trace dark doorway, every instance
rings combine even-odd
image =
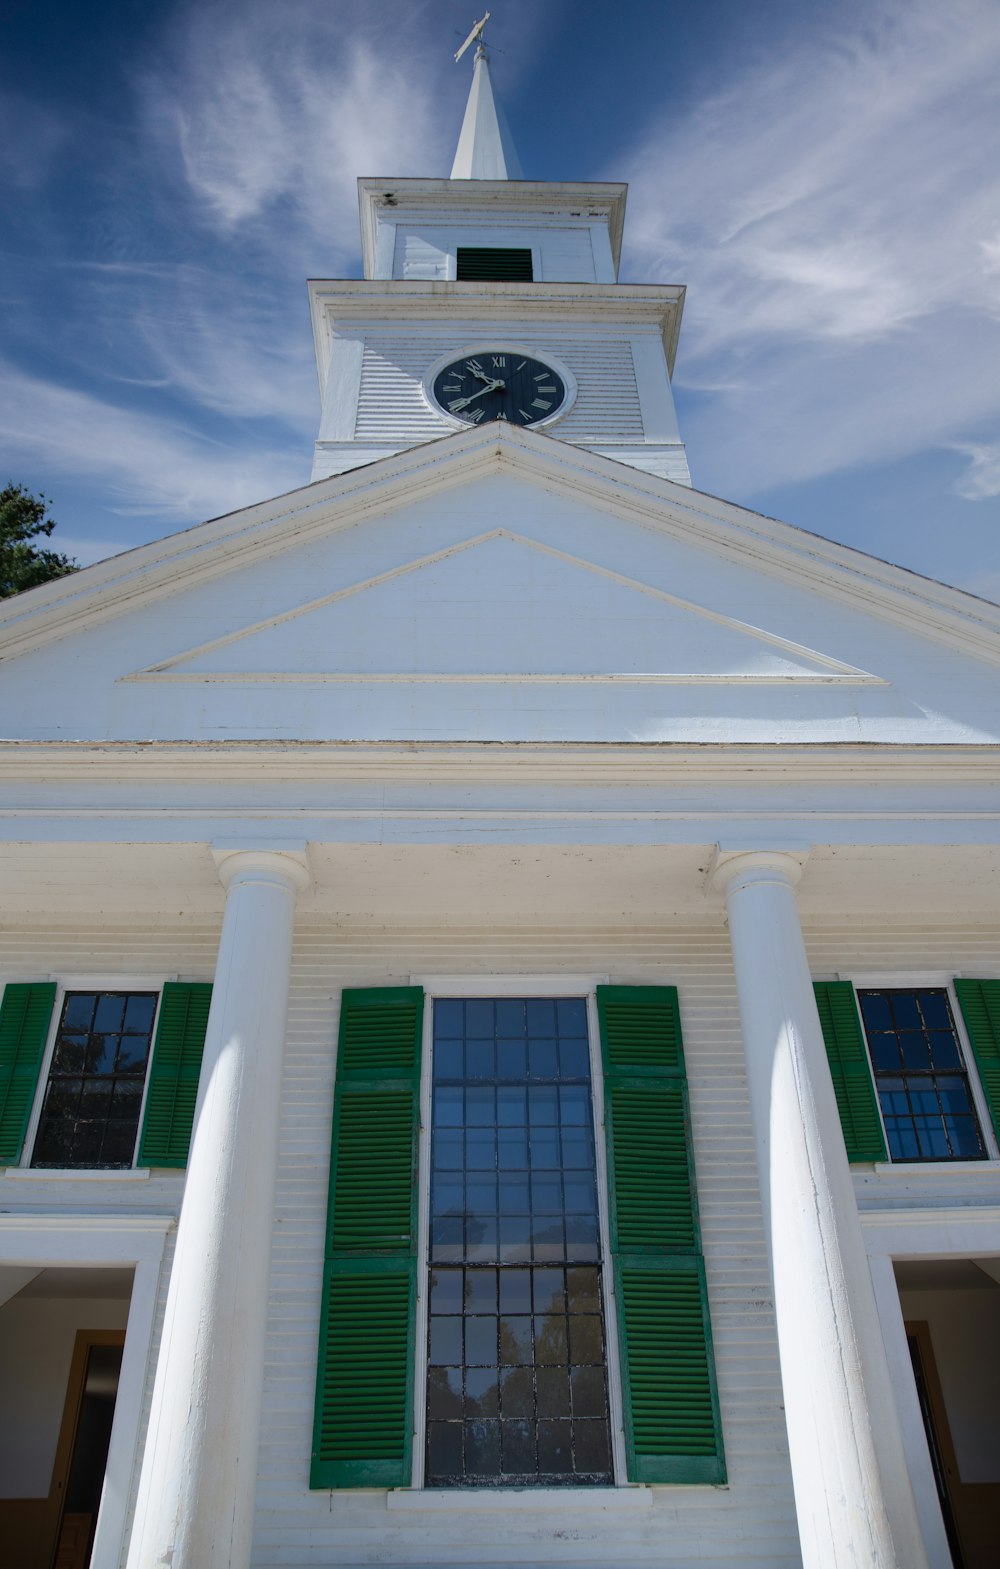
[[[58,1462],[53,1486],[63,1493],[52,1569],[87,1569],[90,1561],[108,1457],[123,1350],[123,1338],[118,1332],[80,1332],[71,1377],[58,1455],[65,1463],[64,1481]]]

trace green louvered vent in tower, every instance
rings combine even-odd
[[[165,983],[149,1071],[149,1082],[137,1163],[141,1167],[181,1168],[187,1165],[213,986],[208,983]]]
[[[849,1162],[886,1161],[888,1157],[863,1033],[852,984],[848,982],[820,982],[813,985]]]
[[[622,1364],[628,1474],[633,1482],[725,1482],[725,1469],[703,1260],[701,1254],[678,999],[675,987],[597,987],[597,1001],[605,1075],[605,1117],[609,1175],[611,1235]]]
[[[532,253],[530,248],[457,247],[456,276],[459,281],[533,281]]]
[[[20,1160],[46,1045],[56,991],[55,983],[11,983],[6,986],[0,1006],[0,1164],[15,1164]]]
[[[417,1163],[423,1000],[421,988],[346,989],[342,995],[331,1161],[327,1238],[311,1483],[314,1488],[392,1487],[409,1485],[411,1462],[417,1219]]]
[[[994,1131],[1000,1141],[1000,980],[959,978],[954,983],[984,1092],[989,1105]]]

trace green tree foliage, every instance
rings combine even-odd
[[[0,492],[0,597],[7,597],[78,570],[78,563],[63,554],[39,546],[37,539],[51,536],[56,521],[47,516],[49,502],[43,495],[35,497],[20,484],[8,483]]]

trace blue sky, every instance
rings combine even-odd
[[[529,179],[624,179],[630,184],[622,279],[689,285],[674,387],[696,486],[1000,600],[1000,5],[988,0],[615,0],[493,0],[493,72]],[[319,410],[304,279],[359,275],[356,176],[447,174],[468,90],[472,61],[451,56],[486,0],[127,0],[6,1],[3,87],[0,391],[0,473],[52,498],[57,545],[87,562],[307,482]]]

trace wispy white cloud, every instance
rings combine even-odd
[[[277,243],[290,242],[289,226],[322,238],[331,254],[353,251],[357,232],[355,182],[358,174],[425,172],[444,165],[446,154],[439,120],[434,114],[436,62],[419,58],[423,51],[415,36],[407,49],[386,48],[378,9],[344,0],[334,7],[299,7],[292,27],[285,10],[263,0],[246,0],[244,4],[185,10],[175,30],[169,63],[145,75],[142,92],[153,134],[164,153],[176,152],[187,186],[200,204],[205,220],[225,234],[268,214]]]
[[[11,472],[36,470],[41,456],[54,485],[56,476],[98,480],[111,497],[110,512],[135,518],[150,514],[179,523],[190,523],[284,492],[308,481],[306,462],[248,441],[240,447],[211,440],[194,429],[53,384],[0,364],[0,444]],[[57,548],[94,559],[93,550],[70,527],[66,536],[75,542],[72,551],[60,531]]]
[[[956,482],[955,487],[959,494],[969,500],[979,500],[1000,495],[1000,442],[990,444],[956,443],[954,449],[969,458],[969,468]]]
[[[696,387],[730,384],[719,408],[697,414],[690,434],[695,481],[716,488],[737,474],[745,493],[915,451],[989,423],[1000,414],[1000,284],[997,212],[1000,208],[1000,164],[995,157],[996,83],[1000,76],[1000,10],[988,0],[961,0],[945,9],[933,0],[880,0],[869,8],[837,7],[822,26],[772,60],[757,65],[699,108],[684,125],[661,121],[638,149],[630,196],[629,256],[632,275],[682,277],[691,280],[678,381]]]

